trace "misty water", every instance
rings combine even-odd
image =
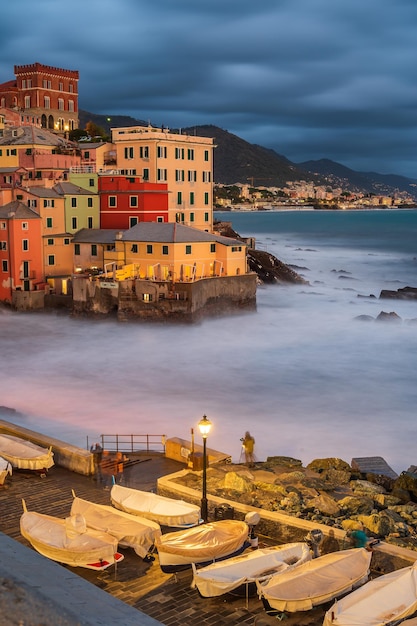
[[[0,417],[83,447],[100,434],[160,434],[188,439],[204,413],[214,422],[207,446],[230,454],[236,462],[241,454],[240,439],[248,429],[256,439],[255,454],[259,461],[271,455],[288,455],[302,460],[305,464],[318,457],[338,456],[349,462],[353,457],[382,456],[398,473],[417,462],[415,412],[417,405],[416,369],[417,359],[417,318],[417,301],[378,300],[380,290],[417,285],[417,211],[318,212],[296,211],[271,213],[215,213],[217,219],[227,219],[242,236],[256,236],[258,245],[292,266],[310,283],[306,285],[265,285],[257,290],[257,312],[210,319],[194,325],[183,325],[81,320],[55,314],[3,312],[0,316],[0,404],[18,410],[18,415]],[[365,322],[354,318],[363,315],[375,317],[382,311],[395,311],[401,318],[401,323]]]

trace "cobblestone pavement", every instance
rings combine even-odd
[[[227,594],[221,597],[209,599],[201,597],[196,589],[191,589],[192,574],[190,570],[173,575],[163,573],[159,567],[157,555],[154,562],[146,563],[130,549],[123,549],[125,558],[118,566],[99,573],[82,568],[67,568],[81,577],[122,601],[136,608],[167,626],[195,626],[212,625],[219,626],[276,624],[278,620],[267,617],[263,607],[256,594],[248,598]],[[72,490],[81,498],[104,504],[110,504],[109,485],[56,466],[49,471],[47,478],[42,478],[35,475],[16,471],[0,490],[0,531],[28,547],[28,543],[20,534],[19,523],[22,512],[22,498],[30,510],[65,518],[69,513],[72,500]],[[136,456],[137,462],[126,468],[122,480],[124,484],[143,490],[155,490],[157,478],[183,469],[183,465],[158,454]],[[315,626],[322,624],[324,610],[289,616],[285,621],[286,625]],[[268,539],[260,537],[260,545],[268,545]]]

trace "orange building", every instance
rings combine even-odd
[[[79,121],[78,114],[78,88],[79,72],[45,65],[38,63],[28,65],[14,66],[15,79],[4,83],[0,84],[0,108],[14,109],[19,112],[22,124],[39,125],[43,128],[47,128],[56,132],[63,133],[78,128]]]
[[[39,215],[20,201],[13,201],[0,208],[0,300],[12,304],[13,292],[17,290],[22,291],[35,291],[37,284],[43,283],[43,270],[41,224],[41,219]]]

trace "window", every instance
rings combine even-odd
[[[54,245],[54,240],[53,238],[49,238],[47,239],[47,243],[48,247],[50,245]]]
[[[77,199],[76,197],[72,197],[71,200],[71,206],[72,208],[76,208],[77,206]]]
[[[144,146],[140,147],[140,158],[149,158],[149,147],[147,146]]]
[[[177,204],[180,205],[182,204],[182,192],[177,192]]]
[[[2,263],[2,271],[4,272],[8,272],[8,262],[7,260],[3,260]]]
[[[22,222],[22,230],[28,230],[29,226],[28,228],[28,222]]]
[[[37,200],[33,199],[29,199],[28,202],[28,207],[32,208],[36,208],[37,204]]]
[[[194,212],[191,212],[190,215],[190,222],[194,222],[195,220],[195,216]]]
[[[31,100],[30,96],[25,96],[24,100],[24,104],[25,108],[30,108],[31,106]]]
[[[54,207],[54,200],[52,199],[44,199],[43,201],[43,205],[45,208],[48,207]],[[36,203],[36,200],[35,201]]]
[[[192,246],[190,245],[186,245],[185,249],[185,253],[188,255],[190,255],[192,252]]]
[[[206,150],[204,152],[204,161],[208,162],[209,160],[209,152],[210,151]]]
[[[91,247],[91,256],[97,256],[97,246],[96,244],[92,244]]]
[[[158,158],[167,158],[167,147],[165,146],[158,146],[157,152],[158,156]]]
[[[1,222],[0,224],[0,228],[1,230],[5,230],[6,228],[6,222]]]
[[[7,249],[7,242],[5,241],[1,241],[0,244],[0,249],[6,251]]]
[[[162,248],[162,254],[164,255],[168,255],[169,253],[169,249],[168,245],[163,245]]]
[[[70,112],[74,112],[74,102],[73,100],[69,100],[68,103],[68,111]]]
[[[175,148],[175,159],[184,159],[184,148],[177,148],[179,147]]]
[[[196,182],[197,180],[197,172],[192,170],[189,170],[188,173],[188,181],[191,182]]]
[[[153,245],[151,244],[147,244],[147,254],[152,254],[153,252]]]
[[[132,244],[131,248],[131,252],[133,253],[137,253],[138,251],[138,245],[136,244]]]
[[[205,212],[204,217],[204,221],[207,222],[209,221],[209,213],[207,212]]]
[[[164,222],[164,218],[162,216],[158,216],[156,221],[158,222],[156,223],[162,223]]]
[[[55,255],[48,255],[48,265],[50,266],[54,266],[55,264]]]
[[[130,196],[129,199],[129,206],[135,208],[138,206],[138,197],[136,196]]]
[[[209,183],[210,181],[211,183],[211,172],[209,171],[203,171],[202,176],[203,182]]]
[[[242,250],[242,246],[232,246],[232,252],[240,252]]]
[[[63,111],[64,109],[64,100],[62,98],[58,98],[58,110],[59,110]]]
[[[134,157],[134,148],[132,147],[125,147],[124,150],[124,158],[127,159],[133,159]]]
[[[77,219],[76,217],[72,217],[72,229],[77,229]]]
[[[80,244],[76,243],[74,246],[74,254],[78,256],[79,254],[80,256]]]
[[[68,238],[64,238],[64,245],[69,245],[70,243],[70,239]]]
[[[148,168],[144,168],[142,177],[143,181],[148,181],[149,179],[149,170]]]
[[[53,218],[51,217],[47,217],[46,220],[46,227],[48,228],[52,228],[53,226]]]
[[[209,194],[210,193],[206,192],[204,194],[204,204],[207,205],[209,204]]]
[[[88,208],[92,208],[93,206],[93,199],[92,197],[88,197],[87,200],[87,204]]]
[[[175,178],[176,182],[184,182],[185,178],[185,171],[183,170],[178,170],[178,168],[175,172]]]
[[[44,96],[44,108],[46,109],[50,109],[50,97],[48,96]]]
[[[89,185],[90,187],[94,187],[95,185],[95,181],[92,177],[92,179],[89,179]],[[89,158],[89,156],[88,157],[86,156],[86,158]],[[88,154],[90,153],[86,153],[87,156],[87,154],[90,155]]]
[[[144,293],[143,295],[142,293],[142,300],[146,302],[151,302],[153,299],[153,294]]]
[[[129,227],[131,228],[137,224],[138,224],[138,218],[136,216],[133,216],[129,217]]]
[[[69,85],[69,92],[72,93],[73,93],[73,85],[71,82]]]
[[[90,158],[90,153],[89,151],[85,151],[84,154],[84,158],[85,160],[89,160]],[[90,180],[91,182],[91,179]]]
[[[109,196],[108,201],[108,206],[111,207],[116,207],[117,205],[117,197],[115,196]]]
[[[187,152],[188,160],[194,160],[194,149],[188,149]]]
[[[86,226],[90,229],[94,228],[93,227],[93,218],[92,216],[88,216],[87,220],[88,222],[88,226]]]
[[[195,196],[194,192],[190,192],[190,205],[194,205],[195,200]]]
[[[176,222],[179,223],[183,223],[185,219],[185,214],[183,213],[176,213]]]
[[[63,85],[63,83],[61,82],[59,82],[59,91],[63,91],[64,90]]]
[[[211,243],[210,246],[210,251],[211,253],[215,253],[216,251],[216,245],[215,243]]]
[[[167,169],[158,169],[157,172],[157,180],[160,181],[167,181]]]

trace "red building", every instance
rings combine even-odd
[[[0,84],[0,108],[12,109],[20,113],[22,125],[37,125],[62,133],[78,128],[78,88],[79,72],[48,66],[38,63],[29,65],[15,66],[14,70],[16,79]]]
[[[98,178],[98,189],[100,200],[100,229],[128,229],[140,222],[168,222],[168,189],[166,183],[147,183],[141,182],[141,177],[111,174],[100,174]]]

